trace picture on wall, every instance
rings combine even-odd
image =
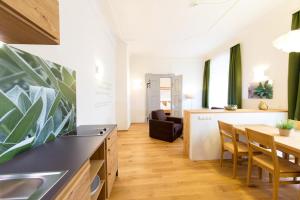
[[[267,81],[258,82],[249,84],[248,91],[248,98],[251,99],[273,99],[273,84],[271,80],[265,80]]]
[[[15,155],[53,140],[59,136],[76,130],[76,72],[58,64],[45,60],[42,58],[2,43],[0,45],[0,164],[12,159]]]

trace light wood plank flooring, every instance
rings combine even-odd
[[[221,169],[218,161],[200,161],[194,162],[184,157],[182,149],[183,143],[181,138],[172,143],[165,142],[149,138],[148,133],[148,126],[145,124],[133,124],[128,132],[119,132],[119,176],[114,185],[111,195],[110,200],[199,200],[203,199],[208,200],[220,200],[224,199],[237,200],[248,200],[252,199],[267,200],[271,199],[272,191],[272,186],[267,179],[268,175],[264,173],[264,182],[255,177],[253,179],[254,186],[250,188],[246,186],[246,177],[247,163],[240,165],[237,179],[232,179],[232,165],[229,161],[225,161],[224,167]],[[280,185],[280,199],[288,200],[299,199],[300,189],[300,185]]]

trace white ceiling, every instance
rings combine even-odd
[[[293,0],[195,0],[201,2],[196,8],[191,6],[192,0],[107,0],[113,20],[114,28],[120,38],[125,41],[128,45],[132,54],[157,56],[180,57],[199,57],[216,48],[221,45],[240,31],[247,25],[253,22],[271,10],[279,7],[283,4]]]

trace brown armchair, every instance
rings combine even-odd
[[[171,117],[167,117],[164,112],[163,110],[155,110],[157,111],[152,111],[151,115],[151,119],[149,121],[149,133],[150,137],[161,140],[165,141],[172,142],[176,139],[182,135],[183,126],[183,122],[182,118]]]

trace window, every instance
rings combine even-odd
[[[229,70],[229,64],[230,52],[229,50],[227,51],[217,55],[215,58],[211,59],[210,70],[210,80],[209,99],[209,107],[223,107],[227,105],[228,93]]]

